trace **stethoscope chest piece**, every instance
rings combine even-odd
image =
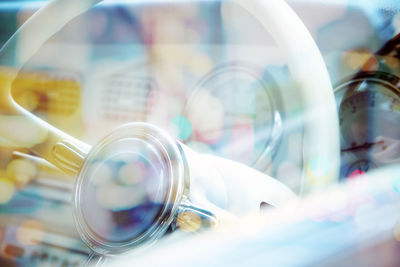
[[[122,253],[136,247],[152,243],[164,234],[176,218],[186,187],[185,175],[186,170],[182,153],[175,141],[158,128],[144,123],[131,123],[118,128],[91,149],[82,166],[75,184],[73,200],[73,207],[74,217],[79,234],[86,244],[97,253],[107,255],[113,255]]]

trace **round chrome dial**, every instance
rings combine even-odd
[[[388,73],[382,72],[368,72],[359,74],[354,78],[343,83],[338,86],[335,91],[338,105],[341,135],[342,169],[342,176],[348,176],[351,172],[352,166],[360,160],[365,160],[369,162],[368,166],[379,166],[396,162],[400,160],[400,78]]]

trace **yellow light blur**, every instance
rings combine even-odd
[[[18,186],[22,186],[25,185],[35,178],[37,174],[37,169],[34,163],[26,159],[13,159],[7,166],[6,170],[7,176],[15,182]]]
[[[29,111],[39,111],[48,113],[50,115],[69,116],[76,112],[80,104],[80,93],[81,89],[79,83],[71,77],[57,77],[57,74],[51,75],[47,73],[35,72],[27,72],[25,73],[20,73],[13,84],[12,94],[15,101]]]
[[[0,204],[4,204],[8,202],[13,196],[15,191],[15,187],[11,180],[4,178],[0,178]]]
[[[26,245],[34,245],[40,243],[43,239],[45,233],[44,231],[44,227],[42,223],[36,220],[32,220],[31,219],[24,221],[19,227],[16,234],[17,239],[21,244]]]
[[[378,60],[374,57],[372,53],[366,49],[360,49],[358,50],[354,50],[345,52],[342,56],[342,61],[345,65],[354,70],[361,69],[364,71],[372,71],[377,69],[379,65],[379,64]]]
[[[15,100],[22,106],[29,111],[32,111],[38,108],[39,104],[40,104],[39,95],[32,91],[25,90],[16,96],[15,95]]]
[[[202,221],[199,215],[193,212],[187,211],[184,212],[178,215],[177,224],[180,229],[186,232],[194,232],[200,229],[202,222]]]
[[[306,167],[306,175],[308,182],[312,185],[317,186],[321,186],[329,184],[333,179],[331,166],[327,160],[320,158],[312,158]]]
[[[386,66],[387,64],[390,68],[395,69],[399,68],[400,66],[400,64],[398,58],[390,56],[384,58],[385,60]]]

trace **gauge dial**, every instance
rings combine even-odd
[[[381,72],[369,72],[357,75],[357,77],[338,86],[335,91],[336,97],[339,104],[339,113],[341,136],[341,145],[342,159],[350,158],[345,154],[351,154],[351,160],[364,159],[382,165],[395,162],[400,160],[400,79],[390,74]],[[345,162],[344,165],[350,165]]]
[[[184,113],[191,123],[193,128],[192,135],[184,141],[198,151],[203,149],[214,154],[238,161],[264,171],[267,164],[275,153],[281,137],[282,125],[280,107],[280,98],[277,94],[277,88],[271,77],[266,77],[265,70],[249,67],[245,64],[237,64],[221,67],[212,72],[201,81],[187,102]]]

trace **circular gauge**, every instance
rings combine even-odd
[[[190,146],[200,152],[211,152],[216,155],[235,160],[261,170],[265,170],[274,154],[280,141],[282,128],[282,119],[280,109],[280,98],[277,94],[277,88],[272,78],[266,76],[264,70],[250,67],[245,64],[235,64],[218,68],[202,79],[190,97],[185,106],[184,115],[191,124],[191,135],[183,141]]]
[[[388,73],[380,72],[367,72],[358,74],[356,77],[341,84],[335,89],[335,93],[338,103],[341,137],[341,142],[342,162],[346,154],[352,154],[352,161],[355,159],[364,159],[375,162],[381,165],[399,161],[400,155],[400,78]]]

